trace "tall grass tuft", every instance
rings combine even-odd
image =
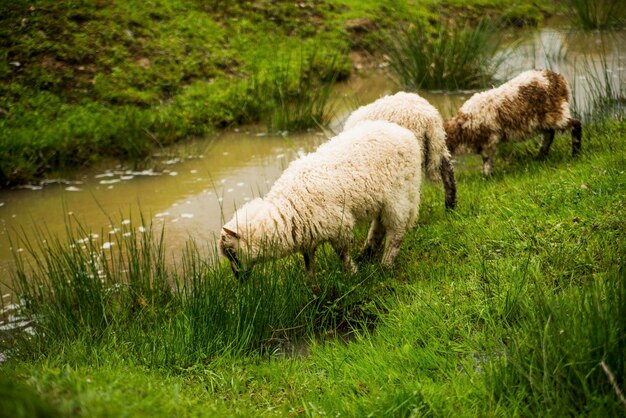
[[[414,23],[394,33],[387,46],[391,69],[397,83],[408,88],[440,89],[451,90],[481,88],[490,84],[497,69],[505,58],[495,56],[500,45],[497,26],[486,21],[482,21],[477,24],[461,24],[441,25],[437,31],[433,32],[420,23]]]
[[[16,267],[14,281],[23,303],[21,315],[33,324],[33,335],[25,334],[16,338],[17,354],[24,356],[36,356],[65,347],[75,341],[89,341],[90,346],[104,347],[123,344],[125,355],[149,365],[183,367],[227,354],[239,355],[252,352],[282,352],[286,346],[320,333],[346,333],[354,327],[370,326],[375,319],[377,302],[373,298],[372,288],[384,277],[367,269],[354,276],[342,274],[337,256],[322,251],[319,258],[322,270],[313,281],[305,279],[301,259],[272,260],[270,249],[267,262],[257,265],[245,281],[238,283],[213,250],[206,255],[191,241],[178,262],[167,259],[163,232],[156,234],[151,226],[125,227],[106,245],[79,226],[68,227],[68,245],[41,230],[35,242],[20,242],[28,257],[15,253]]]
[[[600,29],[618,26],[622,24],[625,17],[624,13],[626,9],[623,2],[619,0],[568,0],[568,5],[579,26],[585,29]]]
[[[584,57],[576,66],[577,76],[572,90],[574,112],[587,121],[593,120],[598,121],[610,119],[620,119],[626,116],[626,80],[621,56],[612,64],[608,62],[606,54],[602,53],[599,60],[588,57]],[[581,94],[576,90],[581,90],[582,95],[585,99],[582,104],[578,98]]]
[[[14,258],[16,266],[14,282],[24,303],[25,314],[30,315],[36,325],[37,335],[52,340],[74,339],[83,337],[98,341],[122,322],[135,320],[137,316],[154,316],[169,308],[173,300],[167,269],[163,236],[155,237],[151,228],[140,227],[141,233],[124,228],[116,235],[114,240],[103,245],[99,236],[68,220],[66,241],[43,230],[37,230],[36,244],[23,238],[21,244],[29,255],[23,258],[16,254]]]
[[[611,379],[601,364],[612,374],[618,387],[623,387],[626,382],[626,282],[626,267],[622,262],[621,267],[580,288],[572,288],[560,295],[552,296],[536,291],[531,304],[519,328],[512,328],[505,349],[505,355],[494,363],[487,371],[488,384],[496,403],[526,405],[527,411],[520,411],[521,415],[586,415],[591,411],[603,411],[609,416],[617,416],[624,413],[620,398]]]
[[[342,71],[341,55],[337,53],[329,57],[322,57],[315,48],[311,51],[301,50],[296,58],[288,57],[280,59],[270,71],[268,80],[262,84],[260,94],[270,100],[270,111],[265,121],[270,129],[276,131],[288,131],[299,130],[328,125],[333,115],[331,101],[334,83],[339,78]],[[330,60],[325,65],[321,67],[321,59]],[[320,68],[327,68],[325,75],[320,73]]]

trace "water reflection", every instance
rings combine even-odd
[[[568,81],[572,90],[574,109],[580,115],[588,114],[592,109],[594,97],[599,93],[607,93],[607,87],[611,92],[626,94],[626,49],[626,30],[606,31],[585,31],[563,27],[557,27],[531,31],[526,30],[510,36],[501,53],[504,61],[497,75],[500,80],[505,80],[525,70],[532,68],[547,68],[562,73]]]

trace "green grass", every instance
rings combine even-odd
[[[443,10],[451,18],[480,15],[486,9],[490,16],[508,15],[523,9],[523,16],[533,16],[547,8],[547,2],[538,5],[528,2],[520,9],[515,1],[475,0],[463,2],[436,0],[425,2],[322,0],[303,2],[259,0],[248,2],[157,0],[148,7],[139,1],[107,2],[35,0],[0,2],[0,188],[49,177],[64,176],[76,167],[94,164],[105,158],[116,157],[139,164],[156,148],[232,125],[261,122],[276,130],[310,128],[326,122],[333,109],[324,107],[329,98],[329,81],[346,78],[352,70],[347,51],[364,49],[381,54],[381,41],[390,29],[405,21],[427,22],[435,9]],[[310,61],[312,50],[316,50],[314,66]],[[363,26],[346,24],[355,21],[365,22]]]
[[[601,366],[603,361],[608,370],[616,371],[618,385],[623,387],[626,368],[624,353],[626,345],[626,266],[621,259],[626,250],[622,242],[614,261],[616,268],[608,272],[606,276],[571,290],[566,297],[553,297],[536,290],[530,294],[534,309],[524,309],[519,333],[524,335],[523,339],[511,333],[510,342],[505,357],[494,361],[487,373],[489,381],[488,388],[494,393],[496,400],[505,404],[521,404],[523,415],[558,415],[565,411],[582,411],[597,415],[601,411],[608,416],[618,416],[625,413],[625,405],[620,404],[610,380]]]
[[[320,59],[317,54],[318,48],[314,47],[312,51],[308,52],[301,51],[295,58],[288,57],[283,61],[279,61],[271,71],[270,80],[261,88],[266,91],[260,94],[273,102],[266,123],[272,130],[285,131],[302,130],[307,128],[328,126],[334,114],[330,101],[332,97],[334,84],[338,79],[342,78],[340,65],[342,54],[336,54],[329,59]],[[326,61],[324,65],[319,64]],[[324,73],[319,74],[320,70]]]
[[[567,0],[567,4],[576,23],[583,29],[604,29],[612,27],[621,26],[624,22],[626,18],[626,8],[622,2],[614,0]]]
[[[39,417],[39,418],[60,416],[60,414],[46,403],[34,390],[26,385],[12,381],[3,376],[0,379],[0,409],[2,416],[20,418]]]
[[[548,160],[534,160],[539,140],[502,145],[494,177],[483,180],[476,155],[457,162],[459,205],[455,212],[445,212],[440,185],[424,185],[419,225],[407,235],[394,270],[384,271],[375,264],[362,264],[358,275],[342,274],[337,257],[327,248],[320,253],[314,281],[307,280],[299,256],[258,266],[245,284],[236,283],[224,261],[217,266],[191,246],[177,267],[165,263],[166,242],[149,232],[120,239],[109,253],[87,241],[71,249],[48,237],[49,250],[31,266],[18,266],[20,289],[27,303],[22,314],[35,318],[37,334],[4,342],[14,357],[0,366],[3,375],[26,386],[62,415],[97,416],[125,415],[186,416],[329,415],[368,416],[443,415],[478,416],[620,416],[626,413],[600,363],[605,362],[622,389],[626,383],[626,311],[626,222],[622,214],[626,203],[626,141],[624,120],[604,119],[585,126],[583,154],[572,160],[568,136],[557,136]],[[356,239],[363,242],[366,229],[360,228]]]

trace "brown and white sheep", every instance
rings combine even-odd
[[[570,90],[563,76],[550,70],[533,70],[525,72],[496,88],[474,95],[462,105],[456,116],[444,124],[447,136],[447,146],[453,153],[466,146],[483,157],[483,174],[487,176],[492,173],[497,146],[502,140],[520,140],[538,133],[543,133],[543,140],[539,153],[540,158],[546,157],[556,131],[571,130],[572,144],[572,155],[577,155],[581,149],[582,126],[580,121],[571,117],[569,106]]]

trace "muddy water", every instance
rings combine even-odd
[[[0,192],[0,282],[7,283],[12,262],[9,236],[13,239],[16,251],[24,251],[21,244],[15,240],[16,231],[34,241],[38,238],[33,232],[34,227],[45,227],[53,235],[64,236],[67,218],[71,216],[96,235],[106,249],[109,238],[121,225],[133,220],[133,224],[139,225],[140,212],[149,221],[165,227],[167,248],[177,254],[191,236],[199,245],[211,245],[225,218],[230,218],[234,209],[252,198],[264,195],[291,160],[312,150],[334,132],[340,131],[342,124],[350,110],[396,90],[388,78],[381,72],[364,79],[357,79],[338,87],[335,108],[337,117],[327,133],[316,132],[285,135],[265,135],[260,127],[230,131],[180,148],[173,153],[179,158],[167,157],[162,159],[160,170],[136,172],[122,168],[100,169],[77,174],[72,181],[38,187]],[[577,102],[583,107],[587,101],[589,77],[584,70],[597,67],[605,58],[609,69],[609,83],[625,85],[624,68],[626,32],[614,32],[610,35],[549,28],[538,31],[517,31],[507,35],[503,52],[506,60],[497,77],[503,80],[529,68],[551,68],[564,73],[574,88]],[[448,118],[473,92],[444,93],[440,92],[419,92]],[[6,287],[2,284],[2,294],[7,293]]]
[[[44,226],[53,234],[63,236],[68,217],[74,218],[107,247],[112,234],[130,222],[139,227],[140,214],[156,225],[165,227],[168,247],[175,252],[192,236],[199,244],[210,242],[223,223],[223,217],[230,217],[235,207],[265,193],[291,160],[313,149],[327,137],[320,133],[310,133],[291,136],[271,136],[252,130],[225,132],[217,137],[186,146],[186,150],[178,150],[184,157],[163,160],[163,170],[135,172],[121,168],[83,173],[81,177],[69,183],[48,185],[42,188],[0,191],[0,259],[2,274],[6,276],[11,257],[10,236],[16,251],[25,251],[22,244],[15,241],[15,230],[21,230],[35,242],[36,235],[31,233],[35,227]],[[192,155],[185,157],[192,149]]]

